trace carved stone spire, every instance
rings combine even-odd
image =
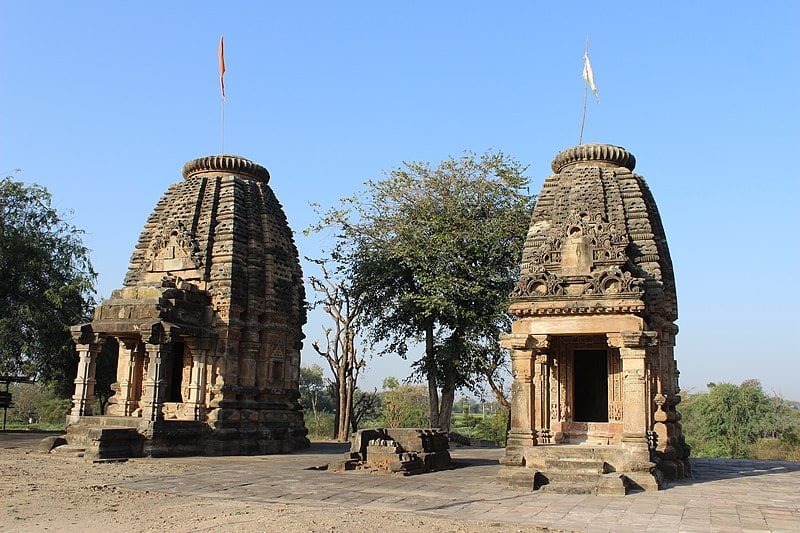
[[[554,174],[546,179],[534,210],[524,249],[520,283],[512,294],[512,300],[530,303],[512,307],[512,312],[525,315],[640,312],[672,322],[678,317],[671,261],[659,213],[644,178],[634,173],[635,157],[624,148],[607,144],[585,144],[566,149],[557,154],[552,164]]]

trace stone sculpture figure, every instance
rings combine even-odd
[[[674,278],[666,238],[655,202],[643,178],[633,173],[635,157],[623,148],[605,144],[584,144],[560,152],[552,163],[553,174],[544,183],[533,214],[523,254],[519,284],[513,292],[510,312],[515,318],[511,333],[501,337],[501,344],[511,351],[513,373],[511,427],[500,477],[514,485],[568,492],[625,492],[635,488],[656,489],[666,480],[689,475],[688,448],[684,442],[676,406],[680,401],[677,369],[673,352],[677,314]]]
[[[571,229],[561,249],[561,276],[586,275],[590,273],[592,265],[592,252],[591,245],[587,237],[584,236],[581,229],[577,227]]]

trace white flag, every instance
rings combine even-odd
[[[584,57],[584,63],[582,75],[583,79],[587,85],[592,91],[598,103],[599,101],[599,96],[597,88],[595,84],[593,72],[591,64],[589,59],[588,52],[585,52]]]

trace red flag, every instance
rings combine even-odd
[[[226,70],[225,66],[224,53],[224,36],[221,35],[218,48],[219,73],[220,81],[221,93],[223,101],[226,99],[225,92],[224,78],[224,74]]]

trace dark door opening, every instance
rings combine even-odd
[[[182,383],[184,359],[184,343],[177,342],[173,344],[171,359],[171,363],[166,378],[167,383],[166,390],[166,396],[165,401],[170,402],[183,402],[182,393]]]
[[[574,420],[580,422],[608,422],[608,350],[574,350]]]

